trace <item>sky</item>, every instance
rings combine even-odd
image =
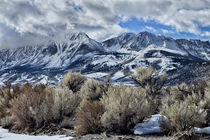
[[[159,34],[175,38],[210,40],[210,0],[0,0],[0,48],[17,47],[27,45],[33,45],[41,43],[49,39],[59,39],[62,35],[75,32],[85,32],[92,38],[101,41],[116,36],[125,32],[131,32],[138,33],[143,31],[147,31],[155,34]]]

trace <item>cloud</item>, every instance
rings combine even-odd
[[[53,0],[33,0],[29,1],[25,0],[9,0],[11,1],[4,0],[0,0],[0,27],[2,31],[4,37],[1,37],[0,41],[0,45],[6,47],[14,47],[31,44],[39,42],[39,38],[48,38],[52,36],[74,32],[85,32],[91,37],[95,39],[100,40],[105,39],[105,37],[117,35],[128,30],[121,28],[118,24],[119,21],[116,16],[106,3],[102,3],[98,2],[73,0],[72,1],[66,0],[61,0],[57,1]],[[37,42],[30,40],[33,38],[38,38],[34,40],[38,41]]]
[[[141,19],[148,20],[153,20],[161,24],[173,27],[174,28],[179,32],[187,32],[192,33],[197,35],[202,34],[202,31],[199,26],[205,27],[206,26],[210,26],[210,20],[208,20],[210,17],[210,1],[208,0],[187,0],[189,1],[183,0],[178,0],[174,1],[170,0],[140,0],[142,1],[134,0],[130,0],[126,1],[122,0],[121,1],[117,1],[113,4],[114,5],[114,10],[120,15],[124,16],[124,19],[130,19],[131,17],[135,17]]]
[[[0,48],[8,48],[8,47],[12,48],[28,45],[35,45],[41,43],[41,44],[45,42],[48,38],[46,38],[46,36],[39,35],[39,34],[32,33],[26,32],[28,33],[21,34],[10,28],[9,28],[6,26],[0,23]],[[37,43],[38,42],[40,43]]]
[[[206,31],[202,33],[201,36],[210,36],[210,32],[208,31]]]
[[[161,29],[161,32],[164,34],[174,34],[175,32],[171,30],[163,29]]]
[[[208,0],[167,0],[93,0],[43,0],[0,0],[0,47],[15,47],[23,45],[34,44],[52,36],[74,32],[85,32],[92,38],[98,40],[102,40],[109,37],[115,36],[121,33],[129,31],[125,28],[124,28],[119,25],[120,22],[124,22],[132,18],[142,19],[146,21],[148,20],[152,20],[158,23],[172,27],[177,32],[188,32],[200,36],[206,36],[210,37],[210,32],[208,31],[202,30],[202,27],[210,27],[210,1]],[[144,28],[154,32],[158,29],[148,26]],[[169,33],[168,31],[163,29],[162,33]]]
[[[145,26],[145,29],[150,31],[152,32],[156,32],[158,31],[154,28],[150,26]]]

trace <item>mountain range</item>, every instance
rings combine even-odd
[[[103,80],[109,73],[111,76],[111,82],[116,83],[133,84],[128,73],[135,73],[136,67],[145,67],[152,66],[156,68],[159,73],[167,72],[168,76],[168,85],[172,85],[183,82],[189,83],[198,80],[210,80],[210,43],[209,41],[178,39],[157,35],[147,32],[141,32],[137,34],[133,33],[124,33],[116,37],[100,42],[90,38],[87,34],[81,32],[79,33],[73,33],[66,35],[62,41],[49,40],[41,45],[17,47],[14,49],[4,49],[0,50],[0,85],[4,82],[9,81],[15,84],[22,84],[26,82],[37,83],[42,83],[57,84],[62,78],[65,73],[70,70],[80,72],[88,77]]]

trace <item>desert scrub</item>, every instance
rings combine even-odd
[[[104,92],[105,93],[106,92],[108,88],[106,84],[102,82],[94,81],[96,80],[93,80],[86,82],[82,87],[80,91],[80,92],[83,97],[83,99],[93,101],[99,100],[102,96]]]
[[[93,134],[97,134],[101,132],[102,132],[102,128],[101,121],[100,122],[101,117],[104,112],[104,108],[103,104],[99,101],[92,101],[84,100],[81,104],[77,112],[76,117],[76,128],[75,126],[76,134],[78,135]]]
[[[3,127],[10,128],[12,125],[12,119],[10,111],[9,111],[11,107],[10,102],[11,100],[15,98],[20,94],[19,89],[20,91],[20,87],[16,85],[17,86],[12,87],[10,83],[5,83],[5,86],[0,89],[0,125]]]
[[[81,98],[79,94],[75,94],[65,86],[56,88],[54,87],[50,87],[43,85],[37,85],[33,87],[32,85],[28,84],[23,86],[20,90],[21,92],[19,96],[11,101],[11,107],[10,112],[12,115],[13,119],[15,123],[14,129],[18,129],[22,130],[27,129],[35,129],[46,126],[51,123],[60,123],[66,117],[73,117],[75,113],[75,111],[79,105],[81,100]]]
[[[159,106],[161,106],[162,102],[161,103],[161,98],[164,96],[165,92],[164,86],[167,79],[167,77],[166,73],[164,73],[161,75],[159,75],[157,71],[152,67],[147,67],[149,68],[137,68],[136,70],[136,74],[132,76],[132,78],[136,84],[140,87],[141,92],[144,93],[148,101],[149,102],[150,102],[155,110],[155,113],[158,113],[159,111]]]
[[[200,101],[199,105],[207,111],[207,119],[206,126],[209,126],[210,124],[210,83],[207,83],[207,87],[205,89],[205,94],[203,98],[204,99]]]
[[[192,98],[198,98],[203,99],[205,92],[206,87],[207,89],[207,83],[205,82],[199,82],[195,83],[188,85],[185,83],[184,83],[171,87],[171,95],[179,101],[183,101],[186,97],[193,95],[194,97]]]
[[[62,81],[64,85],[66,85],[69,89],[73,91],[73,93],[75,93],[79,91],[82,85],[86,82],[87,78],[79,73],[74,72],[76,73],[74,73],[70,71],[71,72],[69,72],[65,75],[64,76],[63,81]]]
[[[0,118],[2,118],[6,116],[7,114],[8,116],[8,112],[9,104],[10,100],[13,98],[13,94],[11,89],[11,85],[7,85],[9,86],[3,87],[0,91]]]
[[[14,128],[21,129],[23,130],[27,128],[38,128],[48,123],[54,119],[58,113],[55,113],[51,106],[54,105],[52,93],[54,91],[43,85],[38,85],[34,87],[31,85],[24,85],[19,96],[11,101],[11,106],[10,112],[15,122],[15,124]]]
[[[135,124],[142,122],[145,118],[150,116],[153,112],[152,108],[150,104],[145,97],[145,94],[141,93],[139,89],[137,88],[127,87],[122,85],[114,87],[110,87],[107,92],[107,94],[104,94],[101,100],[103,104],[105,109],[105,113],[102,116],[101,121],[107,132],[108,131],[112,131],[122,133],[131,133],[131,129],[134,128]]]
[[[4,128],[11,128],[13,125],[13,121],[12,116],[8,115],[0,119],[0,125]]]
[[[54,89],[53,98],[54,100],[54,104],[51,106],[54,106],[55,109],[53,110],[58,110],[59,114],[60,113],[59,115],[62,119],[65,115],[65,117],[73,117],[75,114],[76,110],[80,104],[81,100],[81,96],[78,94],[74,94],[70,89],[69,91],[68,87],[62,86],[64,87],[59,87]]]
[[[168,94],[164,97],[162,99],[161,113],[167,117],[168,118],[164,121],[160,122],[161,127],[162,126],[163,130],[176,132],[179,131],[188,131],[194,127],[197,126],[203,126],[207,123],[209,122],[208,116],[209,113],[208,108],[210,107],[209,101],[210,97],[207,93],[209,93],[205,91],[207,90],[207,86],[206,82],[202,82],[200,83],[194,83],[190,85],[188,85],[184,83],[168,88]],[[209,107],[208,106],[209,103]]]
[[[164,86],[167,79],[167,77],[166,73],[164,73],[161,75],[159,75],[157,71],[152,67],[147,67],[149,68],[137,68],[136,70],[136,74],[132,76],[132,79],[141,87],[147,89],[147,92],[149,96],[153,98],[154,97],[162,93],[161,92],[161,91],[163,87]]]
[[[166,121],[168,124],[168,126],[171,126],[175,132],[185,131],[189,131],[190,130],[194,127],[199,127],[203,126],[206,122],[207,112],[202,108],[201,107],[194,104],[190,103],[186,100],[182,102],[177,102],[169,106],[165,105],[165,107],[161,109],[161,114],[166,116],[168,120]]]

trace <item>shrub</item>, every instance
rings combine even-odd
[[[208,95],[206,91],[207,89],[207,85],[204,81],[200,83],[196,83],[189,85],[188,85],[184,83],[169,88],[168,93],[163,99],[162,97],[162,102],[161,113],[162,113],[168,117],[168,121],[172,123],[165,123],[167,120],[160,122],[164,129],[170,128],[170,130],[175,131],[189,131],[193,126],[197,126],[201,125],[204,126],[205,122],[209,122],[208,116],[210,116],[207,114],[210,114],[208,108],[210,107],[210,102],[209,102],[210,98],[210,94]],[[208,126],[208,124],[205,125]],[[209,107],[208,106],[209,103]]]
[[[72,117],[75,113],[76,108],[79,106],[81,99],[80,95],[76,94],[72,94],[74,93],[66,87],[62,87],[56,88],[51,87],[51,88],[41,84],[34,87],[30,84],[26,84],[18,91],[22,92],[15,98],[9,103],[11,103],[11,107],[10,111],[12,115],[15,122],[14,130],[15,129],[19,129],[23,130],[27,128],[32,129],[43,127],[44,127],[50,123],[61,123],[65,116],[66,117]]]
[[[196,106],[200,106],[201,100],[202,102],[204,98],[202,97],[204,96],[199,93],[191,93],[193,94],[186,96],[188,97],[185,97],[186,102],[188,102],[190,104],[195,104]]]
[[[52,90],[47,90],[45,86],[43,85],[38,85],[34,87],[33,87],[30,85],[25,85],[22,89],[21,94],[16,98],[11,101],[11,107],[10,111],[15,121],[15,127],[18,128],[22,128],[22,129],[35,127],[38,128],[52,120],[55,117],[52,110],[51,109],[51,105],[53,105],[53,98],[52,93],[51,95]]]
[[[155,113],[158,113],[159,111],[159,106],[161,106],[161,99],[162,97],[165,93],[165,89],[163,88],[165,84],[167,78],[166,73],[164,73],[161,75],[159,75],[157,71],[152,67],[148,67],[150,68],[141,68],[136,70],[136,75],[132,76],[132,78],[141,88],[141,92],[143,92],[145,94],[148,101],[149,102],[150,102],[155,110]]]
[[[204,138],[200,135],[195,134],[194,130],[189,130],[191,131],[187,131],[179,132],[172,136],[174,137],[171,139],[178,140],[201,140]]]
[[[188,96],[190,94],[187,89],[189,87],[185,84],[179,84],[181,85],[177,85],[169,88],[171,89],[169,90],[170,94],[169,96],[175,100],[179,102],[179,101],[183,101],[187,95]]]
[[[84,75],[83,77],[80,73],[72,73],[71,71],[69,72],[64,76],[63,80],[63,84],[67,86],[68,88],[74,92],[74,93],[79,91],[81,87],[85,82],[87,79]]]
[[[92,80],[90,81],[85,83],[82,87],[80,91],[83,96],[84,99],[92,101],[98,100],[102,97],[103,93],[107,91],[107,88],[105,84],[101,82],[98,82],[94,80]]]
[[[11,128],[13,125],[13,121],[12,116],[8,115],[9,116],[6,116],[0,119],[0,125],[4,128]]]
[[[172,93],[171,95],[179,101],[183,101],[186,97],[193,95],[194,97],[192,98],[196,98],[203,99],[205,92],[205,88],[207,87],[207,83],[205,82],[201,82],[199,83],[194,83],[190,85],[188,85],[185,83],[183,83],[179,85],[177,85],[171,88],[171,93]]]
[[[104,82],[107,88],[111,86],[112,85],[111,82],[111,75],[106,75],[105,80],[104,78]]]
[[[10,107],[11,109],[10,101],[18,96],[19,92],[18,91],[19,87],[17,86],[16,85],[13,89],[10,83],[5,83],[5,85],[0,91],[0,120],[1,118],[3,122],[7,122],[8,118],[12,118],[8,116],[12,116],[11,115],[9,111]],[[1,126],[3,124],[1,123],[0,123]]]
[[[148,94],[154,97],[155,96],[161,93],[161,90],[165,83],[167,78],[165,73],[160,76],[159,76],[157,71],[152,67],[147,67],[149,68],[140,68],[136,70],[136,75],[132,76],[132,78],[139,86],[143,88],[147,88],[148,90]]]
[[[161,116],[159,120],[158,121],[160,129],[161,127],[161,132],[166,135],[171,135],[176,132],[176,130],[174,126],[173,127],[169,119],[164,116]]]
[[[210,124],[210,83],[206,84],[208,85],[205,89],[205,94],[203,98],[204,99],[200,101],[199,105],[207,111],[207,121],[206,126],[209,126]]]
[[[171,100],[179,102],[182,102],[186,100],[189,104],[194,104],[198,106],[199,106],[200,102],[202,101],[206,98],[208,98],[204,96],[206,96],[205,90],[207,86],[205,81],[200,83],[196,83],[189,85],[188,85],[185,83],[183,83],[179,85],[174,86],[169,88],[168,93],[169,93],[168,96],[170,99]],[[166,96],[162,99],[164,100]]]
[[[10,87],[6,87],[0,90],[0,118],[1,118],[7,115],[7,110],[9,107],[9,102],[12,98],[12,93]]]
[[[103,97],[101,100],[105,108],[105,112],[102,117],[101,120],[103,125],[106,129],[108,131],[113,131],[123,133],[130,133],[132,128],[134,128],[135,124],[141,122],[147,117],[153,113],[152,107],[145,97],[145,95],[138,90],[140,89],[128,87],[121,85],[120,86],[114,87],[110,87],[108,90],[106,95],[103,95]]]
[[[176,103],[176,102],[180,102],[175,98],[174,99],[174,95],[173,97],[170,93],[168,94],[167,94],[161,99],[161,103],[162,103],[160,107],[160,111],[164,111],[165,110],[170,106]]]
[[[208,83],[208,87],[206,87],[205,92],[204,99],[201,103],[200,105],[204,108],[206,109],[210,109],[210,83]]]
[[[59,112],[61,117],[63,118],[63,116],[71,117],[75,114],[76,110],[79,105],[81,101],[81,98],[79,94],[73,94],[73,92],[66,87],[61,87],[63,88],[56,88],[54,91],[54,95],[53,93],[54,99],[54,107],[55,109],[53,110],[60,110],[57,112]]]
[[[83,102],[82,102],[80,107],[76,115],[76,134],[78,135],[82,135],[90,133],[100,133],[102,129],[102,126],[100,120],[102,115],[104,111],[104,108],[102,104],[98,101],[90,102],[92,101],[85,101]]]
[[[195,104],[190,103],[186,100],[182,102],[177,102],[173,104],[170,106],[165,106],[161,112],[162,114],[166,116],[168,120],[167,123],[171,122],[170,123],[170,124],[174,129],[175,130],[179,132],[180,131],[188,131],[192,129],[194,127],[199,127],[205,124],[206,120],[206,116],[207,114],[205,110],[200,107],[195,105]]]

